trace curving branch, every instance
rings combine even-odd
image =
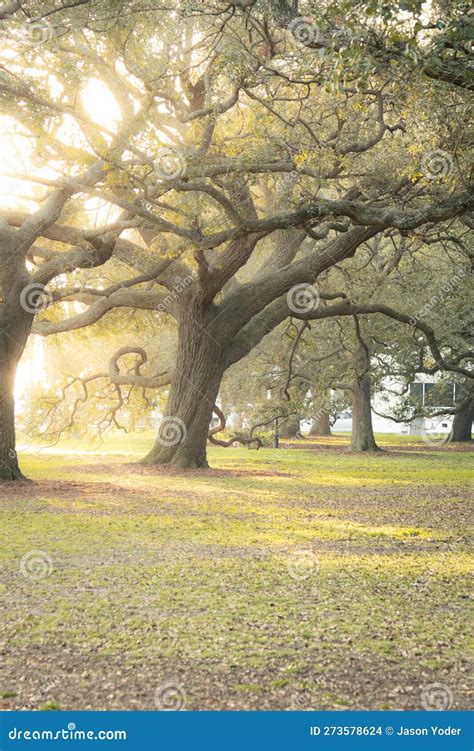
[[[287,379],[282,391],[288,401],[292,400],[289,393],[289,388],[293,377],[294,377],[293,367],[293,363],[299,343],[303,334],[306,329],[310,329],[310,324],[306,321],[304,321],[299,330],[298,328],[289,356],[288,365],[288,370]]]
[[[172,371],[164,371],[153,376],[145,376],[141,374],[141,368],[148,362],[148,356],[146,352],[143,348],[135,346],[126,346],[119,349],[112,357],[109,362],[108,375],[112,383],[119,386],[124,385],[139,386],[143,388],[157,389],[167,385],[171,382]],[[138,358],[135,365],[133,373],[124,374],[120,372],[119,360],[129,354],[137,354]]]
[[[50,336],[54,334],[75,330],[89,326],[98,321],[110,311],[114,309],[123,307],[155,311],[166,304],[166,293],[162,291],[157,291],[140,289],[136,290],[123,288],[115,291],[111,294],[103,296],[92,302],[85,311],[69,318],[57,321],[37,320],[33,325],[32,332],[44,336]],[[84,293],[76,295],[69,295],[69,299],[75,299],[79,301],[90,302],[90,294]]]
[[[237,442],[249,446],[255,442],[257,450],[264,445],[259,437],[255,438],[251,435],[247,438],[241,433],[233,434],[229,439],[225,440],[215,438],[215,435],[220,432],[225,430],[226,426],[226,420],[225,416],[218,406],[214,404],[213,411],[219,419],[219,424],[210,430],[208,434],[208,440],[213,444],[222,447],[230,447],[232,444]]]
[[[272,330],[280,323],[289,317],[307,321],[324,319],[334,317],[356,316],[360,314],[381,314],[410,326],[419,331],[423,334],[434,360],[434,366],[422,369],[426,373],[433,374],[441,370],[446,370],[462,374],[470,379],[474,379],[474,371],[468,369],[459,365],[462,360],[468,358],[470,351],[464,352],[449,361],[443,356],[434,331],[427,323],[418,320],[413,316],[395,310],[388,306],[380,304],[365,305],[352,303],[346,298],[339,304],[321,307],[305,312],[295,312],[289,309],[287,299],[283,296],[276,300],[258,315],[246,326],[235,337],[229,350],[227,362],[229,366],[243,357],[249,352]]]
[[[86,376],[77,376],[70,379],[66,385],[61,388],[59,398],[53,400],[43,417],[43,422],[47,422],[46,428],[42,432],[53,438],[56,444],[63,434],[74,427],[81,406],[89,400],[90,396],[89,388],[92,383],[103,380],[112,387],[115,395],[115,400],[107,411],[101,418],[98,428],[100,434],[112,426],[127,432],[126,428],[120,424],[118,415],[123,406],[127,403],[134,387],[140,387],[144,391],[143,395],[149,407],[151,406],[145,394],[145,389],[158,389],[171,383],[172,371],[167,371],[151,376],[142,375],[141,370],[148,360],[147,352],[142,348],[134,345],[121,348],[114,353],[109,362],[108,372],[102,372]],[[55,416],[61,405],[65,403],[69,392],[76,386],[80,386],[80,394],[74,398],[67,422],[56,430],[52,429]],[[121,373],[119,362],[121,358],[132,353],[138,356],[133,367],[129,373]],[[122,386],[130,386],[129,392],[124,395]]]
[[[275,420],[284,419],[298,414],[294,411],[284,411],[272,416],[271,418],[265,421],[262,421],[252,426],[249,436],[252,437],[255,430],[260,427],[265,427],[275,421]]]
[[[419,330],[424,336],[435,362],[432,367],[425,370],[433,374],[441,369],[462,374],[470,379],[474,379],[474,372],[458,365],[457,363],[447,361],[442,354],[434,330],[427,324],[409,315],[395,310],[388,306],[379,304],[367,305],[358,305],[347,302],[306,313],[293,313],[292,315],[303,320],[309,320],[322,319],[330,317],[351,316],[356,320],[358,314],[381,314]]]

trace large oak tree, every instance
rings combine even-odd
[[[4,351],[1,362],[2,456],[2,478],[18,477],[13,428],[13,377],[38,307],[44,309],[33,330],[46,335],[91,325],[116,307],[142,308],[172,315],[178,323],[177,364],[169,373],[122,375],[115,359],[110,370],[111,381],[153,387],[169,384],[169,398],[157,441],[146,461],[205,468],[208,429],[223,374],[290,315],[310,316],[311,311],[298,311],[298,285],[312,285],[323,272],[353,256],[369,239],[385,234],[397,238],[427,227],[468,220],[474,201],[463,174],[465,143],[460,122],[466,111],[465,86],[444,76],[432,83],[416,65],[408,81],[406,62],[394,70],[391,54],[346,54],[342,44],[303,44],[291,19],[281,20],[290,3],[245,3],[176,3],[173,12],[161,3],[120,3],[120,23],[111,23],[103,3],[83,3],[86,7],[57,14],[42,43],[27,44],[14,27],[20,11],[13,11],[11,38],[1,61],[0,105],[16,136],[32,139],[36,155],[46,163],[50,172],[28,170],[21,178],[45,189],[40,210],[2,210],[2,306],[0,312]],[[106,263],[129,269],[122,281],[106,288],[74,283],[75,269]],[[99,122],[87,93],[91,86],[111,94],[120,113],[108,122]],[[82,209],[94,198],[110,209],[110,218],[101,226],[78,227]],[[48,305],[23,305],[30,284],[47,285]],[[59,320],[55,312],[67,300],[84,305],[82,312]],[[441,92],[455,116],[447,129],[438,107]],[[340,303],[331,314],[352,315],[358,311]]]

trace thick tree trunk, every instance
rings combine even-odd
[[[14,394],[15,366],[3,359],[0,352],[0,480],[8,481],[25,479],[19,469],[16,451],[15,424]]]
[[[381,451],[376,443],[373,431],[371,403],[371,374],[370,355],[366,344],[361,339],[361,345],[354,358],[357,376],[351,383],[352,405],[352,425],[351,450],[355,452]]]
[[[16,449],[15,420],[14,388],[17,365],[18,343],[21,339],[15,340],[10,336],[12,328],[8,330],[4,329],[0,331],[0,481],[24,480],[26,479],[20,471]]]
[[[330,421],[330,417],[329,413],[325,408],[321,408],[312,419],[309,434],[311,436],[332,436]]]
[[[29,294],[29,278],[24,267],[23,261],[19,261],[16,268],[13,262],[0,268],[0,481],[26,480],[19,467],[16,449],[14,389],[16,370],[23,353],[31,331],[38,294],[37,286],[32,285],[32,292]],[[25,289],[28,294],[25,298]]]
[[[472,397],[468,403],[458,412],[454,415],[451,437],[451,442],[470,442],[472,439],[472,426],[474,419],[474,397]]]
[[[211,316],[207,319],[203,313],[190,305],[188,310],[182,312],[179,324],[179,338],[176,368],[174,372],[164,416],[159,427],[156,442],[153,448],[142,462],[147,464],[168,465],[184,468],[208,468],[206,449],[209,427],[225,367],[222,360],[222,349],[218,341],[209,332],[209,324],[212,320]]]
[[[285,420],[281,422],[279,428],[279,433],[280,437],[285,438],[299,438],[301,434],[300,433],[300,418],[296,416],[292,416]]]
[[[351,450],[357,452],[378,451],[380,450],[376,443],[373,431],[371,407],[370,378],[367,373],[360,379],[356,380],[351,384],[352,388],[352,427]]]

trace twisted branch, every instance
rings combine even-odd
[[[226,424],[226,420],[225,416],[218,406],[214,404],[213,411],[219,419],[219,424],[210,430],[208,435],[208,439],[212,444],[224,447],[229,447],[236,442],[249,446],[255,442],[257,451],[263,444],[260,438],[253,438],[251,434],[249,438],[240,433],[233,434],[228,440],[223,440],[215,438],[215,434],[225,430]]]

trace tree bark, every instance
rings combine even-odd
[[[326,411],[322,411],[312,418],[311,426],[309,433],[310,436],[330,436],[332,435],[329,417],[329,415]]]
[[[209,428],[225,367],[222,354],[223,350],[212,329],[212,314],[206,316],[192,301],[180,312],[177,361],[163,418],[158,429],[158,434],[154,447],[142,461],[146,464],[169,465],[181,468],[209,468],[206,450]]]
[[[454,415],[451,437],[451,442],[468,442],[472,441],[472,426],[474,419],[474,397],[473,397]]]
[[[29,337],[41,288],[37,285],[29,287],[30,278],[24,266],[24,260],[11,255],[8,263],[0,267],[0,481],[26,480],[19,467],[16,449],[14,392],[16,371]]]
[[[19,467],[18,459],[16,451],[15,414],[14,389],[17,366],[27,341],[29,329],[27,317],[20,313],[19,319],[14,326],[11,320],[6,320],[5,315],[0,315],[0,481],[26,480]]]
[[[326,401],[318,410],[312,418],[309,434],[311,436],[332,436],[330,421],[330,413],[328,407],[330,403],[330,393],[329,391]]]
[[[356,370],[359,369],[360,374],[351,382],[352,406],[352,425],[351,450],[355,452],[360,452],[381,451],[376,443],[373,431],[371,404],[371,390],[370,357],[366,346],[362,345],[356,353],[355,358]]]
[[[16,450],[15,421],[14,392],[14,386],[16,366],[4,357],[3,349],[0,345],[0,481],[24,480],[25,479],[20,470]]]

